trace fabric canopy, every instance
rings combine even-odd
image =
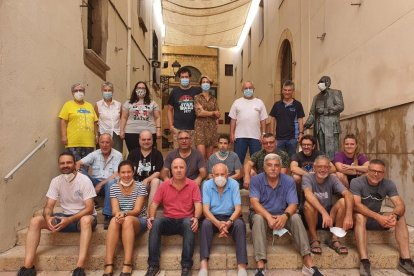
[[[162,0],[162,8],[164,23],[166,27],[165,40],[165,44],[170,45],[214,46],[227,47],[231,47],[236,46],[245,23],[249,10],[251,4],[251,0]]]

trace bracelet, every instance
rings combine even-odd
[[[232,224],[235,222],[231,219],[227,220]]]
[[[289,212],[284,212],[284,216],[285,214],[289,220],[291,216],[291,214]]]

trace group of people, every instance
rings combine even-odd
[[[282,87],[282,100],[274,104],[271,112],[272,120],[270,132],[266,132],[266,109],[262,101],[254,97],[254,87],[252,82],[243,83],[243,97],[235,101],[230,110],[230,135],[217,133],[217,120],[220,116],[216,100],[209,92],[212,81],[204,75],[200,81],[200,88],[190,86],[191,71],[184,69],[180,71],[180,86],[172,91],[168,104],[168,121],[176,146],[164,159],[160,151],[153,146],[160,133],[160,117],[158,105],[149,99],[148,88],[144,82],[137,83],[129,101],[123,105],[112,99],[113,85],[107,82],[102,85],[103,100],[96,104],[95,109],[83,99],[86,90],[79,83],[72,86],[74,100],[66,103],[60,113],[62,141],[68,149],[57,158],[61,174],[51,181],[43,214],[31,220],[27,236],[25,260],[17,275],[36,275],[34,264],[36,249],[39,244],[41,229],[47,229],[53,232],[81,232],[78,261],[73,275],[84,275],[88,248],[97,223],[94,199],[100,192],[104,197],[104,227],[107,231],[104,276],[113,276],[115,249],[121,239],[124,257],[121,276],[131,275],[133,268],[134,243],[136,235],[149,230],[147,276],[157,275],[160,271],[161,235],[181,235],[183,239],[181,259],[182,275],[191,275],[196,234],[200,231],[200,276],[208,276],[209,258],[215,233],[221,238],[231,237],[235,240],[238,275],[247,275],[246,225],[242,215],[240,187],[248,189],[250,200],[249,224],[251,228],[257,276],[265,275],[267,256],[267,235],[281,236],[289,232],[303,259],[302,273],[306,275],[323,275],[313,262],[312,254],[322,254],[322,247],[317,235],[318,228],[332,228],[332,238],[328,246],[339,254],[348,254],[348,249],[340,240],[341,232],[354,229],[358,251],[361,259],[360,275],[371,275],[367,249],[367,229],[382,230],[395,227],[396,238],[400,253],[400,269],[414,276],[414,266],[410,256],[404,204],[393,182],[384,178],[385,163],[377,159],[368,160],[358,149],[357,138],[348,134],[343,141],[343,151],[335,150],[330,157],[317,150],[317,141],[313,136],[304,134],[304,128],[315,124],[320,149],[330,152],[335,143],[323,136],[329,130],[322,127],[323,116],[339,116],[342,107],[334,107],[342,97],[339,91],[329,89],[331,79],[322,78],[318,86],[324,94],[315,100],[308,120],[304,125],[302,104],[293,98],[294,82],[288,81]],[[395,205],[391,213],[381,213],[381,203],[388,196]],[[122,138],[126,141],[129,153],[126,161],[122,158]],[[62,212],[56,214],[53,209],[59,199]],[[248,148],[251,159],[244,161]],[[230,150],[230,143],[234,143],[235,152]],[[303,150],[297,153],[297,142]],[[163,215],[156,211],[161,205]],[[100,149],[94,150],[97,141]],[[333,94],[333,99],[323,98]],[[320,145],[326,141],[326,148]],[[218,151],[212,151],[217,144]]]

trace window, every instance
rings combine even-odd
[[[251,35],[251,30],[250,28],[248,35],[248,66],[250,66],[251,62],[252,54],[252,50]]]
[[[84,26],[84,62],[87,67],[104,80],[106,80],[106,72],[111,68],[105,64],[106,57],[107,31],[108,9],[108,5],[106,1],[94,0],[89,0],[86,6],[81,6],[85,8],[82,12],[83,18],[86,18],[86,26]]]
[[[138,0],[138,15],[139,25],[142,30],[144,35],[148,30],[146,26],[147,19],[146,16],[146,7],[145,0]]]
[[[154,61],[158,61],[158,50],[159,52],[158,38],[155,31],[153,31],[152,48],[152,60]],[[152,75],[153,83],[159,83],[159,78],[157,75],[157,70],[159,73],[160,69],[153,67],[152,70]]]
[[[240,70],[240,82],[244,81],[243,80],[243,49],[241,52]]]
[[[265,1],[261,0],[259,6],[259,10],[258,14],[259,18],[259,28],[258,32],[259,36],[259,44],[260,46],[264,38],[264,2]]]
[[[233,76],[233,64],[225,64],[225,76]]]

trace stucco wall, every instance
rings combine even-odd
[[[0,253],[13,246],[16,238],[16,230],[26,227],[34,211],[42,208],[45,201],[45,195],[51,179],[58,174],[56,157],[64,149],[60,142],[59,124],[57,115],[64,102],[71,99],[70,86],[77,81],[87,85],[85,99],[93,103],[101,98],[100,87],[103,80],[84,65],[83,54],[84,49],[81,16],[82,12],[81,1],[60,1],[46,0],[22,1],[2,0],[0,4],[0,85],[4,90],[0,95],[0,154],[0,174],[2,178],[45,138],[50,139],[45,148],[41,150],[20,169],[8,183],[0,180],[0,214],[4,223],[0,224]],[[111,69],[107,74],[107,80],[113,82],[115,87],[114,99],[125,101],[131,92],[126,90],[127,34],[126,28],[115,9],[125,18],[127,9],[127,1],[113,1],[117,5],[108,5],[108,37],[106,63]],[[136,62],[148,60],[150,53],[152,29],[145,36],[134,39],[147,46],[141,50],[136,44],[132,46],[131,54]],[[150,69],[145,62],[145,68],[135,74],[131,71],[131,81],[132,85],[138,80],[150,80]],[[123,47],[122,51],[114,52],[114,46]],[[148,12],[152,17],[152,5],[147,5]],[[138,21],[136,12],[132,19]],[[154,25],[158,34],[160,27]],[[148,23],[153,26],[152,20]]]

